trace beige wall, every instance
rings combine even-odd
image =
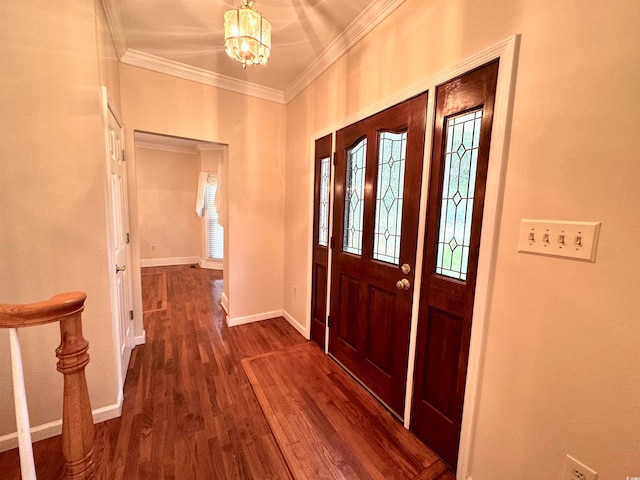
[[[640,281],[633,271],[640,263],[640,252],[632,241],[640,236],[638,188],[640,175],[636,144],[640,133],[635,118],[640,107],[640,30],[638,26],[640,3],[634,0],[602,1],[439,1],[409,0],[287,106],[287,139],[284,309],[306,323],[306,298],[293,298],[293,285],[306,292],[309,279],[311,140],[345,118],[516,33],[523,33],[520,55],[494,286],[488,320],[484,366],[470,470],[474,480],[529,479],[559,479],[567,452],[597,470],[601,480],[613,480],[636,474],[640,461],[640,357],[637,353],[640,337],[638,321]],[[599,221],[603,224],[596,264],[592,264],[516,253],[520,218],[540,218]]]
[[[138,221],[140,240],[140,259],[166,259],[188,257],[200,257],[202,241],[201,218],[195,214],[195,203],[201,159],[199,154],[181,153],[157,149],[135,147],[138,202]]]
[[[224,145],[219,145],[210,148],[201,150],[199,154],[200,162],[200,170],[204,172],[208,172],[217,175],[223,155]]]
[[[98,69],[102,85],[107,88],[110,107],[119,114],[121,109],[119,71],[119,58],[111,36],[105,13],[102,7],[101,0],[94,0],[96,15],[96,33],[98,52]]]
[[[63,0],[53,6],[47,1],[33,0],[28,2],[4,2],[0,19],[0,66],[0,103],[2,107],[0,118],[0,160],[2,167],[0,180],[0,302],[19,303],[43,300],[59,292],[83,290],[88,296],[83,316],[85,336],[90,343],[91,362],[87,368],[87,378],[93,409],[111,405],[117,402],[107,263],[105,140],[99,86],[104,83],[98,71],[96,25],[93,1]],[[32,426],[61,419],[62,377],[56,370],[55,350],[60,340],[57,324],[20,330]],[[2,331],[0,337],[0,435],[15,432],[7,331]]]
[[[130,66],[121,65],[122,112],[127,129],[128,149],[133,143],[133,130],[138,130],[220,143],[228,145],[228,223],[224,233],[229,235],[228,246],[229,268],[225,270],[225,289],[229,288],[229,313],[232,319],[282,310],[282,297],[284,242],[284,184],[285,106]],[[137,195],[135,191],[135,157],[133,151],[128,151],[131,218],[136,219]],[[139,230],[134,219],[131,226],[135,270],[139,246]],[[141,330],[141,321],[135,325],[139,336]],[[138,290],[140,280],[134,281]],[[136,305],[137,312],[142,308]]]

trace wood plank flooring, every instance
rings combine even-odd
[[[151,307],[144,317],[148,344],[134,348],[125,385],[122,417],[97,425],[98,479],[108,480],[159,479],[173,480],[248,479],[366,478],[355,476],[347,477],[309,476],[304,469],[291,470],[286,461],[241,364],[242,360],[267,354],[309,343],[282,318],[228,329],[219,302],[222,289],[221,272],[185,266],[143,268],[147,283],[143,292],[145,306]],[[61,480],[63,463],[59,436],[33,444],[39,480]],[[371,398],[349,377],[349,381],[336,382],[336,391],[358,400],[349,407],[355,416],[358,408],[371,409]],[[0,479],[5,480],[20,479],[17,449],[0,454]],[[443,472],[436,462],[417,475],[416,480],[454,480],[453,474]],[[344,457],[352,455],[338,444],[318,444],[317,449],[337,452]],[[298,453],[299,462],[311,464],[317,461],[313,452]],[[401,426],[390,416],[375,416],[375,421],[392,424],[391,430]],[[162,277],[163,273],[167,293],[162,293]],[[384,460],[373,458],[372,462],[378,464]],[[332,374],[333,383],[340,376]],[[415,461],[393,459],[402,463]],[[322,354],[323,362],[331,362]],[[390,440],[379,438],[382,444]]]
[[[417,479],[447,479],[446,467],[437,456],[408,431],[378,402],[312,342],[242,360],[243,366],[290,468],[297,478],[330,479],[394,480]]]
[[[149,313],[166,310],[167,306],[167,276],[166,272],[158,272],[154,273],[143,273],[141,276],[143,309],[143,313]]]

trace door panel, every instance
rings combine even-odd
[[[436,89],[436,114],[431,168],[422,282],[420,300],[411,429],[451,467],[456,468],[461,423],[479,248],[498,66],[497,61],[443,84]]]
[[[429,315],[431,320],[426,327],[430,330],[425,334],[427,340],[425,361],[426,375],[431,381],[424,383],[423,387],[422,396],[431,408],[441,413],[444,418],[451,418],[455,394],[456,380],[461,333],[462,319],[437,309],[431,309]]]
[[[321,347],[324,346],[326,314],[327,274],[327,267],[319,262],[315,262],[314,267],[314,273],[312,283],[313,298],[312,301],[312,321],[318,325],[316,326],[312,323],[312,340],[316,341]]]
[[[115,277],[113,281],[115,286],[116,306],[119,340],[120,372],[123,383],[134,344],[134,334],[129,312],[131,308],[131,290],[130,269],[128,265],[129,252],[128,235],[128,216],[126,188],[126,171],[123,154],[122,133],[121,127],[113,114],[109,111],[108,123],[109,175],[109,194],[111,231],[112,237],[109,248],[112,248],[115,267],[112,273]]]
[[[323,350],[325,345],[327,308],[326,302],[328,277],[327,278],[328,264],[330,195],[329,194],[330,184],[332,136],[328,135],[315,141],[314,209],[313,256],[313,265],[311,309],[312,314],[311,323],[311,337]]]
[[[341,305],[340,318],[357,318],[359,303],[360,282],[356,279],[347,275],[340,274],[339,286],[340,296],[342,300]],[[341,322],[336,325],[339,335],[340,341],[357,351],[357,322]]]
[[[393,332],[393,325],[391,322],[395,305],[395,292],[389,292],[372,285],[369,286],[367,317],[369,319],[368,332],[365,354],[365,358],[384,372],[391,372],[393,351],[388,347],[388,339],[392,338]]]
[[[415,259],[420,191],[424,146],[424,132],[426,109],[426,93],[341,130],[336,135],[335,198],[333,221],[334,246],[332,260],[331,308],[329,342],[329,352],[401,417],[404,410],[404,404]],[[401,271],[403,263],[411,268],[406,274]],[[395,286],[400,280],[406,281],[406,288]]]

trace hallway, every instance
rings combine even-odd
[[[143,268],[143,298],[147,344],[134,349],[125,384],[122,417],[97,425],[97,478],[106,480],[135,479],[293,479],[284,451],[278,444],[242,366],[241,360],[281,351],[308,342],[282,318],[230,328],[226,327],[219,301],[222,290],[221,272],[184,266]],[[59,436],[34,444],[39,480],[63,478]],[[0,454],[0,476],[7,480],[20,479],[17,450]],[[454,476],[439,467],[426,470],[415,478],[423,480],[453,480]],[[386,478],[363,470],[356,476],[347,473],[330,478]],[[360,397],[368,397],[357,384],[344,375],[349,382],[345,389]],[[411,441],[406,450],[412,452],[427,450]],[[316,445],[319,451],[336,450],[336,445]],[[340,451],[344,458],[353,458],[349,445]],[[297,479],[310,478],[303,469],[298,469]],[[362,411],[363,422],[373,417],[370,411]],[[314,478],[328,477],[326,472],[319,472]]]

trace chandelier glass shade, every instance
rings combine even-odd
[[[228,55],[243,64],[243,69],[248,64],[256,65],[266,63],[269,57],[271,48],[271,24],[253,6],[253,1],[245,0],[238,8],[227,11],[224,16],[225,46]]]

